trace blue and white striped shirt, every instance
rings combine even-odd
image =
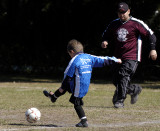
[[[84,53],[79,53],[71,59],[64,73],[64,79],[68,76],[72,78],[73,78],[70,82],[70,88],[75,97],[79,97],[80,98],[84,97],[87,93],[89,88],[91,76],[93,66],[94,67],[103,67],[105,65],[109,65],[113,63],[111,62],[117,62],[118,60],[114,57],[107,57],[109,56],[104,57],[100,57]]]

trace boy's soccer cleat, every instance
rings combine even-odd
[[[50,97],[50,93],[49,95],[48,91],[44,90],[43,93],[46,97]]]
[[[43,94],[47,97],[54,103],[54,102],[58,99],[54,97],[54,94],[51,94],[51,91],[49,92],[45,90],[44,89]]]
[[[74,126],[78,127],[88,127],[88,123],[86,119],[82,119],[79,123]]]
[[[131,96],[131,104],[135,104],[136,103],[138,99],[138,95],[141,93],[142,89],[142,87],[138,86],[138,88],[137,92],[132,95]]]

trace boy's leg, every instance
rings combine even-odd
[[[72,95],[70,99],[70,101],[73,105],[74,103],[74,108],[78,116],[81,121],[77,124],[74,126],[79,127],[88,127],[87,116],[86,118],[85,113],[82,107],[83,106],[83,102],[82,98],[77,98]]]
[[[81,121],[77,124],[76,123],[76,127],[88,127],[87,116],[86,118],[85,113],[81,105],[77,106],[78,105],[74,105],[74,109],[75,107],[76,112],[79,117]]]
[[[43,93],[46,97],[50,98],[53,103],[57,100],[58,96],[59,98],[60,96],[65,94],[67,92],[61,88],[60,88],[58,89],[54,92],[54,93],[50,91],[51,92],[49,92],[45,90],[44,89]]]

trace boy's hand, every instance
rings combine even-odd
[[[120,59],[118,59],[117,63],[121,64],[122,62],[122,60]]]

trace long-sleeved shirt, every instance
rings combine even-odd
[[[123,60],[128,60],[126,59],[141,61],[142,42],[142,38],[146,38],[150,43],[150,49],[153,50],[155,49],[156,38],[152,30],[142,21],[133,17],[129,17],[131,18],[127,21],[126,22],[122,22],[119,18],[111,22],[103,33],[102,38],[103,40],[110,41],[109,45],[110,44],[114,44],[112,45],[114,48],[114,56]]]
[[[87,93],[89,88],[92,71],[93,68],[96,67],[101,67],[110,65],[118,61],[118,59],[114,57],[107,57],[109,56],[104,57],[100,57],[84,53],[79,53],[71,59],[64,73],[64,77],[61,88],[62,87],[67,86],[71,89],[72,95],[73,93],[75,97],[83,98]]]

